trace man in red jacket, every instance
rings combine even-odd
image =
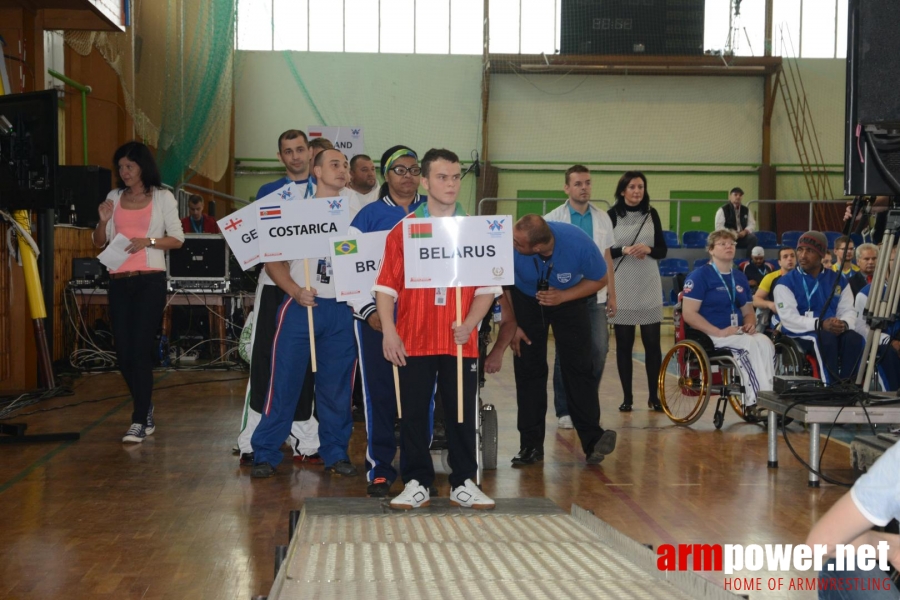
[[[202,233],[211,234],[216,234],[221,233],[216,221],[211,217],[203,213],[204,207],[204,198],[196,194],[189,197],[189,216],[185,217],[181,220],[184,233],[191,234],[198,234]]]

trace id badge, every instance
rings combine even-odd
[[[445,306],[447,301],[447,288],[435,288],[435,306]]]
[[[738,318],[737,314],[732,313],[731,316],[731,326],[733,326],[737,327],[738,325]]]
[[[812,318],[814,317],[813,312],[814,311],[809,310],[807,311],[806,311],[804,316],[807,317]]]

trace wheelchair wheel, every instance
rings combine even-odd
[[[697,421],[707,407],[710,393],[710,363],[707,354],[697,342],[684,340],[675,345],[664,357],[658,380],[658,388],[660,401],[665,414],[674,422],[681,425],[689,425]]]
[[[774,371],[776,376],[809,376],[811,373],[811,369],[804,353],[792,343],[779,340],[775,342],[775,367]]]
[[[487,404],[481,408],[481,436],[482,464],[484,470],[493,470],[497,469],[498,434],[498,425],[497,412],[493,405]]]

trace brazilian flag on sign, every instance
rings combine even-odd
[[[355,240],[344,240],[346,241],[334,242],[335,255],[347,255],[357,253],[357,245]]]

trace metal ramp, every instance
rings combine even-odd
[[[365,598],[372,600],[438,598],[468,600],[508,598],[535,599],[674,599],[695,600],[703,598],[732,599],[739,597],[692,573],[657,571],[655,552],[625,536],[574,504],[570,516],[546,499],[499,499],[495,511],[464,510],[450,506],[448,498],[433,499],[430,508],[407,512],[394,512],[380,499],[307,499],[293,539],[267,599],[288,600],[307,598],[346,600]]]

